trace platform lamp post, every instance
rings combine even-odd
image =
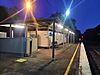
[[[70,14],[70,8],[68,8],[65,14],[66,14],[66,19]],[[70,38],[70,34],[68,29],[68,45],[70,41],[69,42]]]
[[[30,13],[31,8],[32,8],[30,0],[26,0],[25,5],[25,12],[28,13],[24,15],[27,15],[29,13]],[[25,54],[27,52],[27,34],[28,28],[28,24],[26,22],[25,29],[25,33],[26,43],[26,47]],[[31,54],[30,52],[28,56],[32,55]],[[26,18],[25,19],[26,21]],[[30,51],[31,53],[31,50]],[[27,55],[25,55],[25,56],[26,56]]]
[[[56,19],[57,18],[53,19],[53,30],[52,43],[52,61],[54,61],[55,55],[55,27]],[[70,9],[69,7],[66,11],[65,16],[66,14],[66,19],[70,14]]]
[[[31,4],[30,0],[26,0],[25,7],[25,12],[28,13],[30,12],[31,8]],[[27,40],[27,32],[28,28],[26,23],[25,30],[25,37]],[[26,15],[27,15],[27,14],[26,13]]]
[[[34,0],[27,0],[26,3],[26,9],[27,13],[31,11],[32,9],[32,3],[33,5],[32,1]],[[34,16],[33,18],[35,22],[34,25],[35,23],[36,33],[36,39],[38,35],[37,31],[38,33],[38,25],[39,25],[36,20]]]
[[[63,24],[63,51],[64,49],[64,36],[65,38],[64,34],[64,30],[68,32],[68,28],[67,30],[64,26],[64,22]],[[65,19],[66,21],[66,19],[70,14],[70,8],[69,8],[66,10],[65,17],[66,15]],[[68,34],[68,42],[69,40],[69,32]]]
[[[64,47],[65,35],[64,31],[68,30],[66,29],[65,28],[64,23],[63,21],[63,27],[62,31],[63,35],[63,49],[64,51]],[[66,19],[70,14],[70,8],[69,7],[66,11],[65,16],[64,22],[65,21]]]

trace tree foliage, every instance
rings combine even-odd
[[[2,6],[0,6],[0,21],[2,21],[8,17],[9,15],[7,11],[7,8]]]

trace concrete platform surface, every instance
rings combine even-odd
[[[80,70],[79,75],[92,75],[90,68],[89,62],[86,54],[85,48],[83,43],[81,43],[80,53],[80,57],[79,68]]]
[[[32,53],[34,54],[30,57],[24,57],[22,58],[27,60],[26,61],[18,63],[17,61],[16,63],[16,59],[20,59],[20,57],[13,56],[13,57],[10,55],[6,55],[0,54],[0,75],[64,75],[65,72],[69,62],[74,52],[77,45],[78,44],[73,44],[70,46],[65,46],[65,50],[63,50],[63,47],[56,49],[55,54],[55,59],[53,62],[51,59],[51,54],[52,50],[50,49],[42,49],[35,53]],[[77,61],[75,61],[73,65],[75,66],[73,67],[71,67],[70,75],[77,75],[76,70],[77,72],[78,66],[75,62]]]

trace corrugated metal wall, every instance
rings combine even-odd
[[[0,41],[0,52],[10,53],[23,54],[25,53],[26,47],[26,42],[25,38],[1,38]]]

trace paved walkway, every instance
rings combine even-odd
[[[0,55],[0,74],[3,75],[63,75],[71,58],[73,54],[76,47],[76,44],[73,44],[75,45],[71,45],[69,48],[68,45],[65,45],[66,49],[65,47],[65,50],[61,50],[63,49],[62,47],[55,50],[55,61],[51,61],[51,54],[52,52],[51,51],[53,50],[49,49],[43,49],[39,50],[39,52],[34,53],[33,56],[29,57],[25,57],[23,58],[27,60],[28,61],[21,63],[16,62],[16,59],[20,58],[18,57],[13,56],[15,57],[13,57],[9,55],[8,56]],[[72,75],[78,75],[73,72],[74,74]]]

